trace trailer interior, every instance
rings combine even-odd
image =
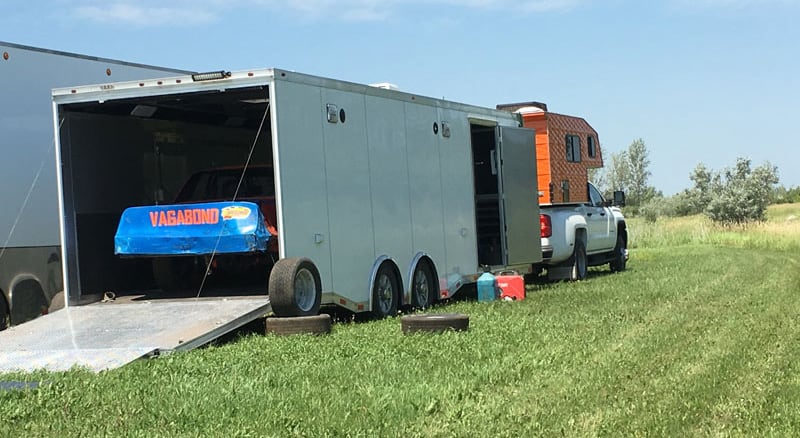
[[[114,235],[122,212],[126,207],[172,203],[191,174],[202,170],[223,167],[272,166],[272,156],[268,86],[259,86],[229,90],[62,105],[58,107],[65,211],[75,213],[65,216],[65,246],[71,302],[92,301],[107,291],[122,295],[156,289],[153,274],[153,260],[146,258],[120,258],[114,254]],[[266,292],[266,272],[240,285],[243,289],[262,294]],[[209,291],[215,286],[212,273],[207,280]],[[197,289],[185,293],[197,294]]]

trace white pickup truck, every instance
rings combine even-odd
[[[546,268],[548,279],[567,279],[573,281],[584,279],[587,273],[588,266],[598,266],[608,263],[612,272],[623,271],[626,267],[628,256],[627,246],[628,238],[625,219],[619,207],[624,205],[624,192],[615,192],[613,202],[606,201],[596,187],[589,182],[588,187],[588,198],[587,202],[546,204],[540,206],[541,241],[543,254],[543,261],[535,267],[540,272]]]

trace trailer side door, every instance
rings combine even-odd
[[[500,160],[501,201],[504,226],[503,243],[505,250],[505,265],[520,265],[541,261],[541,242],[540,238],[537,178],[534,131],[530,129],[510,127],[497,127],[497,142],[499,146]]]

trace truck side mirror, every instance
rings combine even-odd
[[[613,194],[613,205],[621,207],[625,207],[625,195],[624,191],[614,191]]]

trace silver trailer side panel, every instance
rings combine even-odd
[[[0,43],[0,145],[4,158],[0,163],[0,203],[3,207],[0,217],[0,298],[8,302],[11,324],[17,324],[38,316],[49,307],[54,296],[63,289],[61,277],[58,199],[51,96],[51,89],[78,83],[99,83],[114,80],[128,80],[187,73],[183,71],[49,50],[4,42]]]

